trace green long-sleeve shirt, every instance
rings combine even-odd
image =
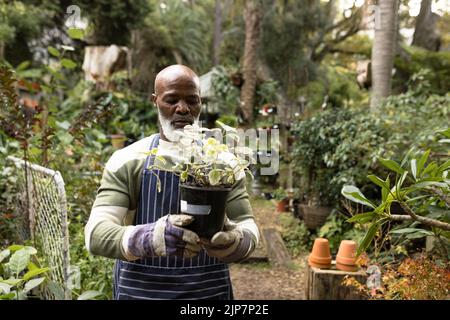
[[[153,137],[147,137],[127,147],[115,152],[106,164],[101,182],[92,210],[89,220],[85,228],[85,234],[86,246],[92,254],[125,260],[130,260],[123,240],[126,232],[130,232],[138,204],[143,169],[151,143]],[[237,223],[242,223],[254,236],[254,246],[258,241],[258,231],[254,221],[251,207],[245,185],[245,178],[237,182],[229,193],[225,210],[229,219]]]

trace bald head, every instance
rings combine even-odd
[[[200,94],[200,82],[198,77],[194,71],[188,67],[183,65],[172,65],[167,67],[158,73],[155,79],[154,87],[154,91],[156,95],[160,94],[164,91],[167,86],[172,84],[176,82],[187,84],[191,83],[191,85],[195,86]]]
[[[184,128],[184,126],[192,124],[198,120],[201,112],[200,82],[198,76],[189,68],[183,65],[173,65],[164,69],[156,76],[154,88],[154,93],[152,97],[154,104],[158,109],[160,126],[160,132],[162,140],[175,141],[179,137],[174,131]]]

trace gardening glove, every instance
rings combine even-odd
[[[224,224],[224,231],[217,232],[210,240],[202,239],[202,243],[209,256],[218,258],[223,262],[228,263],[240,261],[246,258],[253,250],[255,245],[250,232],[241,228],[237,224],[232,222],[227,217]]]
[[[130,235],[128,241],[128,251],[136,257],[145,258],[159,256],[174,256],[186,258],[196,257],[201,249],[200,239],[198,235],[192,231],[188,230],[183,227],[193,222],[195,217],[183,214],[177,214],[173,215],[169,214],[160,218],[156,222],[142,225],[136,226]]]

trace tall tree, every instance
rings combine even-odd
[[[150,13],[150,2],[146,0],[99,0],[95,1],[85,0],[79,0],[78,3],[81,9],[81,15],[88,18],[93,27],[91,36],[89,42],[96,45],[108,45],[112,44],[121,45],[128,45],[131,35],[131,31],[138,28],[143,27],[144,18]]]
[[[134,90],[146,93],[152,89],[154,77],[158,71],[170,64],[179,63],[186,64],[193,68],[198,74],[202,74],[210,69],[212,62],[212,33],[213,23],[214,1],[183,2],[178,0],[165,0],[165,7],[160,5],[160,0],[153,0],[150,2],[152,11],[146,18],[144,27],[134,31],[132,39],[133,59],[133,68],[135,72],[132,81]]]
[[[255,93],[257,78],[257,63],[258,59],[257,54],[261,36],[261,27],[263,15],[262,4],[262,0],[247,0],[244,9],[245,31],[245,40],[243,62],[243,73],[244,83],[241,90],[241,109],[244,122],[245,125],[250,126],[253,122],[253,113]]]
[[[213,64],[216,65],[220,64],[220,47],[222,39],[222,7],[221,0],[216,0],[215,3],[215,18],[214,25],[213,46]]]
[[[419,15],[417,16],[414,35],[413,38],[412,45],[418,46],[432,51],[439,51],[441,42],[439,31],[437,29],[437,23],[440,17],[436,14],[431,11],[432,0],[422,0]]]
[[[375,110],[383,99],[384,98],[389,96],[391,92],[391,80],[393,64],[396,46],[397,34],[398,6],[398,0],[379,0],[377,10],[379,10],[379,14],[377,14],[380,20],[375,22],[375,33],[372,50],[372,86],[371,109]]]

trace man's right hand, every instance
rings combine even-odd
[[[170,214],[160,218],[156,222],[142,225],[136,226],[130,235],[128,241],[128,251],[135,256],[141,258],[145,258],[159,256],[174,256],[186,258],[196,257],[201,249],[200,239],[198,235],[192,231],[184,228],[183,227],[193,222],[194,217],[183,214]]]

